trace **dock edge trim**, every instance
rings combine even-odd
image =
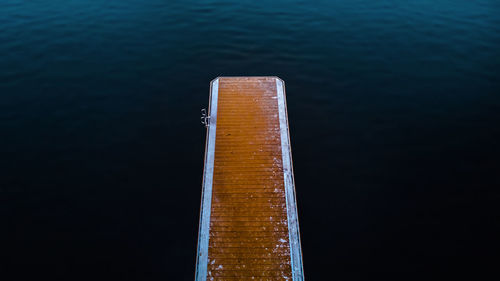
[[[292,274],[292,281],[303,281],[304,279],[300,235],[296,203],[295,188],[293,176],[289,129],[287,111],[285,102],[284,83],[280,78],[276,78],[277,95],[278,99],[279,117],[281,141],[283,168],[286,202],[287,210],[288,226]]]
[[[216,132],[217,114],[218,94],[219,78],[215,78],[211,83],[211,89],[209,109],[210,118],[206,143],[206,152],[205,157],[202,196],[200,211],[200,219],[198,239],[197,261],[195,277],[195,281],[205,281],[207,277],[208,257],[210,226],[211,205],[214,168],[214,158],[215,150]]]

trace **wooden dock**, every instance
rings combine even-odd
[[[218,77],[211,82],[209,114],[206,145],[196,271],[195,280],[303,280],[302,259],[291,155],[284,83],[281,79],[274,77]]]

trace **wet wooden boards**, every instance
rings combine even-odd
[[[211,82],[209,116],[206,145],[196,271],[195,280],[303,280],[302,259],[290,146],[284,84],[282,80],[276,77],[219,77]]]

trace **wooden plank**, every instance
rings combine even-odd
[[[284,87],[283,81],[276,77],[220,77],[212,81],[209,113],[210,117],[207,137],[196,273],[195,280],[303,280],[302,262],[289,136]]]

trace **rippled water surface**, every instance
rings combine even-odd
[[[477,275],[494,276],[499,251],[493,231],[498,222],[500,135],[500,7],[499,1],[434,0],[241,1],[92,0],[50,1],[3,0],[0,4],[0,186],[1,252],[0,280],[193,280],[194,270],[205,131],[199,124],[199,110],[208,104],[209,81],[219,75],[277,75],[286,81],[305,270],[307,280],[426,280],[473,274],[472,280],[487,280]]]

